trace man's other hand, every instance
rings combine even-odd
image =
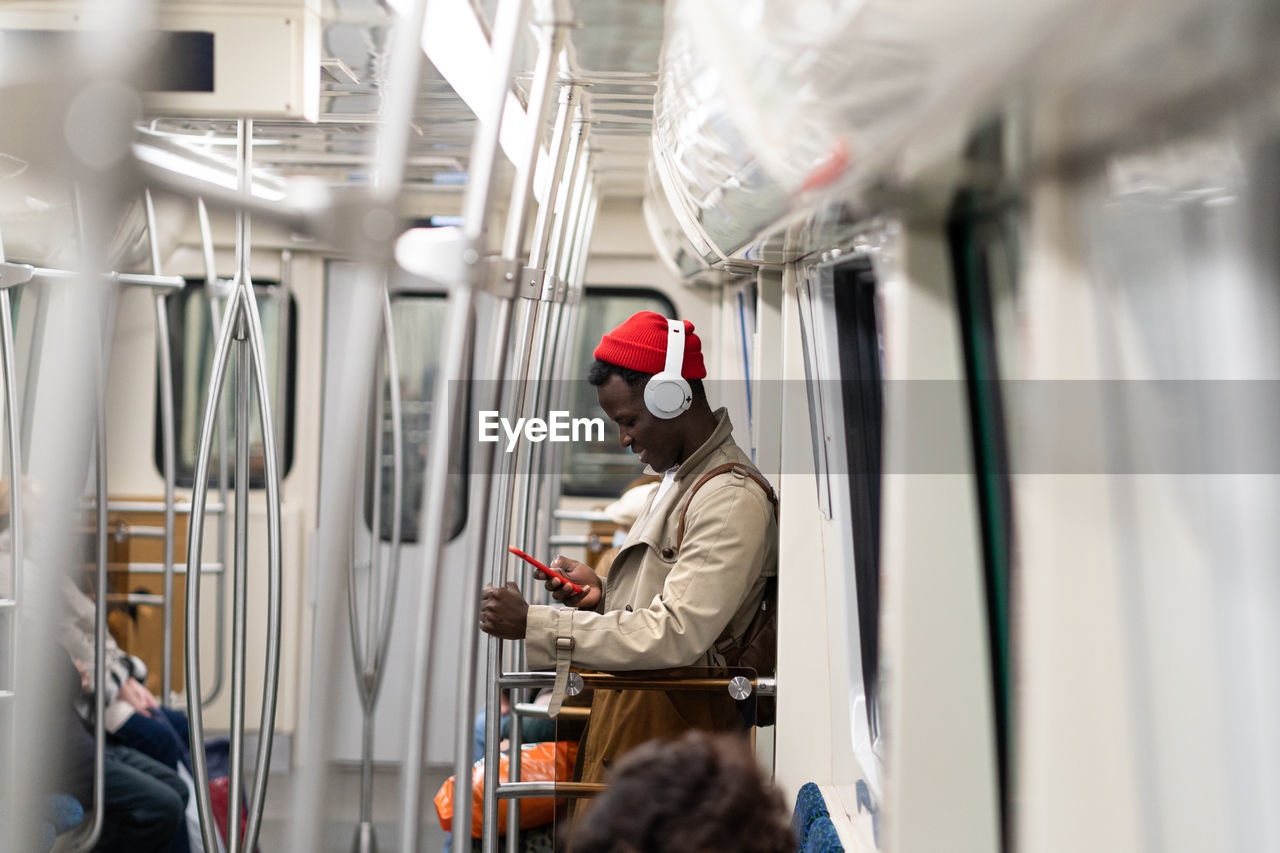
[[[513,640],[525,639],[527,627],[528,604],[523,598],[517,585],[513,582],[508,582],[502,587],[487,586],[483,589],[480,626],[483,631],[500,639]]]
[[[545,588],[551,592],[554,599],[570,606],[589,610],[595,608],[602,598],[602,581],[589,566],[563,556],[557,556],[549,566],[585,589],[582,593],[574,594],[561,580],[549,576],[538,570],[533,571],[535,579],[545,582]]]

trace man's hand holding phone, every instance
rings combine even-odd
[[[559,579],[548,575],[539,569],[534,572],[535,579],[544,581],[545,588],[551,592],[553,598],[570,606],[586,609],[594,609],[602,597],[602,586],[601,579],[589,566],[562,556],[558,556],[550,563],[550,568],[562,575],[572,582],[583,588],[583,592],[575,593]]]

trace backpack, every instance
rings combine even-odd
[[[777,646],[777,576],[766,577],[760,605],[750,622],[740,642],[736,644],[717,643],[716,648],[721,653],[729,667],[742,667],[754,669],[760,676],[773,676],[776,672]],[[728,463],[713,468],[698,479],[690,490],[681,513],[677,530],[677,549],[682,545],[688,508],[696,492],[712,478],[731,471],[753,479],[762,489],[776,511],[778,502],[776,493],[764,477],[752,469],[738,463]],[[753,722],[757,726],[770,726],[776,722],[776,697],[757,697]]]

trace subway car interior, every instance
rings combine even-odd
[[[600,696],[707,695],[740,711],[736,734],[796,850],[904,853],[1280,852],[1280,205],[1280,3],[1255,0],[5,0],[0,18],[0,851],[574,851],[574,829],[618,818],[609,785],[574,773],[580,740],[602,727]],[[623,573],[644,514],[666,494],[589,372],[602,337],[641,311],[692,322],[706,371],[704,395],[776,499],[776,578],[760,600],[777,630],[771,663],[738,667],[712,648],[691,667],[571,664],[584,641],[557,635],[555,670],[539,665],[533,643],[480,630],[491,588],[509,584],[550,619],[578,619],[509,548]],[[688,850],[618,833],[611,851]],[[634,822],[670,794],[656,789],[622,804]],[[675,576],[694,561],[641,542]],[[716,818],[694,797],[677,810],[705,828]],[[678,592],[669,579],[646,611],[669,614]],[[773,849],[708,840],[698,850]],[[756,533],[728,514],[725,537]]]

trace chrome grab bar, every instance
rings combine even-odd
[[[131,500],[107,500],[107,512],[158,512],[163,510],[165,504],[161,501]],[[175,513],[187,515],[191,513],[193,505],[190,501],[178,500],[174,504]],[[206,504],[204,511],[206,515],[222,515],[225,511],[224,504]],[[80,510],[91,510],[96,508],[98,502],[85,500],[79,506]]]
[[[107,418],[106,413],[104,369],[99,371],[96,392],[96,424],[94,444],[96,503],[96,593],[94,627],[94,763],[92,820],[87,830],[68,844],[73,853],[86,853],[97,845],[102,833],[105,808],[105,691],[106,667],[105,663],[108,593],[108,536],[107,495],[108,487],[106,445]]]
[[[514,55],[525,5],[523,0],[502,0],[498,7],[492,39],[493,70],[491,99],[487,110],[478,115],[465,198],[462,255],[465,270],[462,276],[449,282],[451,317],[441,372],[437,381],[434,423],[430,439],[427,497],[423,538],[426,564],[419,602],[407,744],[402,790],[401,849],[410,853],[418,848],[418,816],[421,785],[421,766],[426,736],[426,701],[430,688],[430,663],[436,607],[441,599],[444,526],[447,522],[447,465],[461,406],[457,395],[446,382],[464,380],[471,374],[465,358],[465,348],[476,326],[472,308],[477,280],[485,268],[486,226],[494,195],[493,177],[504,108],[511,84]],[[482,578],[481,560],[485,552],[485,519],[491,494],[492,447],[485,446],[474,472],[481,487],[479,518],[474,528],[479,538],[475,569],[465,581],[458,695],[457,743],[466,743],[474,707],[474,684],[478,650],[477,623]],[[505,365],[511,316],[511,299],[502,299],[498,306],[494,341],[496,390],[487,389],[495,406],[499,402]],[[454,817],[454,839],[470,838],[470,811],[463,809]],[[455,763],[469,767],[466,751],[455,754]]]
[[[479,477],[478,516],[471,531],[475,537],[474,561],[465,576],[462,618],[462,651],[457,690],[460,705],[456,719],[455,774],[458,779],[468,778],[472,758],[468,749],[472,735],[480,648],[479,611],[487,561],[501,564],[505,547],[488,523],[494,497],[493,485],[496,447],[488,443],[476,454],[472,473]],[[506,99],[511,87],[515,55],[526,8],[524,0],[501,0],[497,9],[492,39],[494,62],[489,116],[481,116],[474,140],[472,163],[480,162],[480,178],[464,203],[465,229],[469,251],[468,288],[474,289],[484,268],[478,261],[486,255],[485,224],[492,206],[495,187],[492,180]],[[515,294],[515,288],[501,294],[493,324],[491,366],[495,379],[481,384],[483,409],[497,408],[501,404],[509,354]],[[520,198],[530,189],[537,141],[521,155],[530,159],[523,172],[524,184],[513,183],[511,200],[521,218],[528,207]],[[452,826],[454,847],[461,850],[471,837],[471,812],[465,809],[457,809]],[[508,228],[514,233],[503,241],[503,247],[517,244],[524,224],[508,219]],[[514,256],[502,258],[510,268],[516,265]],[[537,125],[529,125],[533,139],[538,139]]]
[[[594,195],[594,179],[588,171],[582,191],[585,197],[579,205],[579,220],[575,225],[572,249],[566,254],[569,261],[565,268],[566,286],[566,297],[561,306],[562,332],[558,335],[554,369],[551,375],[548,410],[562,410],[568,407],[569,378],[568,373],[576,337],[583,276],[586,259],[586,245],[590,239],[589,217],[593,217],[598,200]],[[547,469],[542,481],[544,506],[553,511],[560,502],[564,451],[563,443],[542,450],[547,454]],[[539,517],[542,527],[537,533],[537,541],[544,542],[550,547],[553,525],[552,512],[543,512]]]
[[[101,280],[108,283],[154,288],[166,292],[170,292],[182,289],[185,285],[185,280],[179,276],[166,276],[132,273],[107,272],[100,274]],[[85,277],[81,271],[39,267],[33,267],[31,271],[33,279],[56,281],[79,281]]]
[[[574,165],[570,174],[567,162],[561,176],[558,196],[560,208],[554,227],[556,235],[549,247],[546,264],[548,273],[559,266],[557,261],[565,231],[565,223],[577,201],[576,196],[584,187],[582,180],[586,130],[585,124],[579,119],[573,124],[571,148]],[[546,411],[545,405],[549,397],[548,380],[554,380],[550,369],[554,362],[554,353],[564,346],[560,329],[565,309],[564,302],[556,300],[549,303],[543,330],[550,345],[543,348],[538,363],[538,378],[535,388],[535,412]],[[539,535],[538,513],[544,504],[539,499],[545,488],[542,473],[547,461],[546,448],[540,445],[530,453],[533,474],[528,481],[526,496],[531,498],[525,510],[525,524],[521,541],[526,542],[539,553],[546,550],[546,538]],[[517,847],[519,815],[518,803],[508,810],[507,844],[509,853],[515,853]],[[518,782],[521,769],[521,756],[518,750],[511,750],[509,761],[509,779]],[[486,802],[495,802],[497,780],[486,777]],[[531,586],[532,572],[521,569],[521,589],[527,596]],[[512,742],[519,742],[521,723],[517,716],[511,723]],[[496,851],[496,823],[492,842],[486,840],[487,850]],[[505,669],[499,660],[490,677]],[[501,699],[495,690],[489,698],[496,703]],[[486,763],[497,761],[495,745],[493,759],[486,758]],[[517,642],[520,655],[523,661],[523,645]],[[496,819],[497,809],[490,809]]]
[[[226,564],[228,520],[225,510],[228,500],[228,486],[230,478],[229,441],[225,401],[219,400],[216,423],[218,446],[218,483],[220,502],[217,506],[217,560],[220,565]],[[222,323],[218,279],[216,273],[214,244],[208,211],[203,199],[197,198],[197,209],[205,273],[205,284],[212,335],[215,341],[221,338]],[[208,706],[221,694],[224,682],[225,658],[225,611],[227,575],[222,573],[215,586],[215,675],[214,682],[207,695],[201,697],[201,705]],[[212,513],[212,509],[207,506],[206,511]]]
[[[552,142],[553,157],[546,195],[538,210],[531,242],[530,269],[545,267],[553,227],[555,202],[562,182],[572,135],[577,131],[572,124],[579,105],[580,88],[574,84],[562,88]],[[534,404],[527,394],[533,364],[540,371],[541,360],[533,360],[534,351],[540,354],[547,346],[547,303],[540,299],[529,304],[524,313],[524,323],[519,331],[512,410],[528,414],[526,407]],[[486,765],[491,766],[496,762],[500,728],[498,676],[503,670],[504,643],[490,636],[486,640],[488,648],[486,702]],[[515,478],[508,476],[499,479],[505,485],[496,539],[501,543],[510,540],[525,543],[527,526],[524,510],[511,517]],[[496,850],[498,833],[494,789],[497,780],[486,777],[484,823],[481,843],[486,851]],[[507,577],[507,557],[500,551],[499,558],[491,563],[490,583],[501,585]],[[527,497],[532,458],[528,449],[520,450],[520,479],[526,486],[524,493]],[[518,808],[508,811],[508,845],[516,838],[509,828],[518,826]],[[512,717],[512,741],[520,742],[520,719]],[[513,470],[516,462],[508,454],[503,461],[508,470]],[[513,519],[517,529],[514,536],[509,535]],[[511,771],[518,772],[518,759]]]
[[[776,678],[770,677],[735,675],[718,676],[662,674],[655,675],[595,672],[582,672],[574,670],[575,682],[580,684],[581,689],[680,691],[693,692],[722,688],[728,689],[742,683],[736,679],[743,679],[759,697],[776,696]],[[499,681],[504,688],[537,689],[554,686],[555,672],[526,671],[506,673]]]
[[[108,572],[116,572],[125,571],[136,574],[163,574],[165,570],[164,564],[149,562],[108,562]],[[216,562],[201,563],[200,574],[205,575],[214,575],[223,573],[223,564]],[[187,565],[179,565],[174,567],[175,574],[187,575]]]
[[[195,569],[203,544],[204,501],[208,491],[208,471],[216,415],[233,342],[237,349],[237,421],[236,540],[234,552],[231,764],[229,786],[229,815],[226,848],[229,853],[255,849],[261,822],[273,736],[278,683],[282,576],[279,471],[261,322],[249,272],[249,218],[242,210],[237,216],[237,277],[225,311],[222,333],[217,342],[202,426],[195,476],[194,506],[188,532],[187,640],[186,655],[187,702],[200,824],[206,850],[219,849],[208,789],[208,767],[203,751],[203,712],[199,699],[199,572]],[[239,830],[244,740],[244,696],[248,557],[249,409],[251,398],[250,381],[256,387],[263,438],[268,520],[268,617],[265,679],[254,780],[243,838]],[[241,119],[238,126],[240,192],[247,197],[251,173],[252,121]]]
[[[166,534],[166,528],[162,526],[136,525],[125,522],[117,522],[112,528],[112,538],[118,545],[135,538],[140,539],[164,539]]]
[[[107,320],[100,326],[96,342],[100,364],[95,374],[95,418],[94,441],[96,536],[96,571],[97,599],[95,603],[94,640],[94,804],[91,824],[67,844],[72,853],[84,853],[97,845],[102,833],[105,807],[105,692],[103,688],[106,676],[105,660],[107,617],[108,518],[106,510],[108,491],[106,437],[107,427],[106,402],[106,374],[108,359],[107,330],[114,327],[114,307],[109,307]],[[73,206],[83,254],[89,233],[87,226],[83,200],[78,186],[73,185]],[[64,276],[45,276],[56,279],[79,280],[81,274],[69,273]],[[103,281],[114,281],[114,274],[108,274]],[[42,271],[38,269],[34,272],[38,278]]]
[[[607,785],[600,783],[589,783],[566,781],[539,781],[537,782],[517,782],[500,784],[497,788],[497,796],[509,799],[554,797],[559,798],[582,798],[595,796],[606,790]]]
[[[553,719],[550,714],[548,706],[526,702],[516,703],[512,706],[514,714],[527,718],[546,719]],[[583,720],[590,718],[590,709],[585,707],[563,706],[554,719],[569,720]]]
[[[607,513],[603,511],[582,511],[574,510],[556,509],[553,513],[553,519],[560,520],[611,523],[616,523],[612,517]]]
[[[383,339],[385,343],[386,373],[384,378],[380,359],[375,362],[373,448],[373,499],[364,646],[360,646],[357,585],[355,566],[348,573],[348,619],[353,663],[363,718],[362,733],[360,816],[352,848],[359,853],[373,853],[377,849],[376,834],[372,819],[373,797],[373,753],[374,713],[382,681],[393,620],[401,563],[403,504],[403,415],[399,382],[400,375],[389,292],[384,285],[382,295]],[[393,460],[391,555],[381,605],[378,599],[381,556],[382,452],[382,390],[385,378],[389,391],[392,424]]]
[[[166,298],[168,291],[159,289],[154,296],[154,304],[160,399],[160,419],[164,488],[163,561],[164,565],[163,592],[162,690],[160,703],[167,707],[172,692],[173,620],[174,547],[176,484],[174,388]],[[162,267],[154,204],[150,190],[144,190],[144,199],[153,275],[160,278]]]
[[[29,279],[29,272],[26,277],[16,274],[0,275],[0,363],[3,367],[5,388],[5,422],[8,435],[7,450],[10,509],[9,527],[10,535],[10,587],[3,603],[7,612],[5,645],[9,652],[7,668],[11,690],[0,685],[0,695],[7,699],[15,698],[19,671],[22,661],[18,646],[18,620],[22,614],[23,594],[24,543],[21,446],[19,433],[15,354],[12,310],[9,288]],[[10,715],[6,731],[1,733],[6,755],[16,756],[16,715]],[[9,807],[14,808],[13,794],[18,785],[16,760],[7,779],[2,782]],[[3,241],[0,237],[0,270],[6,266]]]

